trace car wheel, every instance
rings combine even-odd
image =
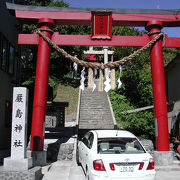
[[[87,168],[86,173],[85,180],[90,180],[89,177],[89,173]]]

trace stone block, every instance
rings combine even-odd
[[[172,165],[173,163],[173,151],[154,151],[154,156],[155,166],[165,166]]]
[[[73,156],[74,144],[70,143],[66,144],[61,144],[59,152],[57,159],[60,160],[72,160],[73,158]]]
[[[46,151],[34,151],[32,152],[33,166],[45,166],[46,165],[46,161],[47,153]]]
[[[26,156],[27,158],[31,158],[32,156],[32,151],[28,150],[26,152]]]
[[[4,169],[8,170],[9,171],[20,171],[29,170],[27,169],[32,168],[32,158],[18,159],[14,159],[10,157],[6,157],[8,158],[4,158]]]
[[[5,167],[0,167],[0,180],[41,180],[43,175],[42,174],[42,168],[40,167],[35,167],[28,170],[22,171],[9,171],[5,169],[3,168]]]

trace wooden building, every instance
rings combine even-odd
[[[167,100],[168,104],[168,114],[169,130],[169,134],[170,132],[172,136],[176,136],[180,141],[180,79],[180,54],[178,55],[177,55],[175,59],[174,59],[167,65],[165,69],[166,81]]]

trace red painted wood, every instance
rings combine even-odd
[[[27,23],[31,24],[33,23],[37,23],[40,18],[50,18],[55,20],[56,21],[56,25],[62,24],[63,25],[91,25],[91,13],[86,13],[80,12],[82,13],[72,12],[48,12],[28,11],[16,10],[15,13],[16,13],[16,17],[19,21],[23,23]]]
[[[31,141],[31,151],[43,151],[44,145],[44,126],[46,107],[47,87],[48,81],[49,61],[50,52],[50,48],[47,42],[41,37],[39,39],[38,55],[37,60],[36,73],[35,88],[34,92],[33,113],[32,120]],[[47,29],[51,29],[51,27],[53,23],[52,19],[40,19],[39,23],[41,26],[41,28]],[[47,37],[51,38],[51,33],[46,31],[42,31]],[[46,23],[46,25],[42,24],[40,23]]]
[[[144,34],[143,36],[112,36],[112,40],[91,40],[91,36],[89,35],[59,35],[59,33],[54,33],[52,37],[52,41],[58,45],[67,46],[75,45],[86,46],[129,46],[140,47],[145,45],[149,42],[149,38],[148,35]],[[29,44],[36,45],[38,42],[38,36],[35,34],[19,34],[18,43],[19,44]],[[165,47],[174,48],[180,47],[180,38],[168,37],[166,35],[165,42]],[[77,43],[78,41],[78,45]]]
[[[37,21],[41,18],[50,18],[55,20],[57,25],[61,24],[64,25],[91,25],[91,13],[89,12],[48,12],[28,11],[16,10],[15,13],[16,13],[16,17],[20,22],[27,23],[37,23]],[[171,14],[124,14],[114,13],[112,14],[113,22],[113,26],[139,26],[144,27],[149,21],[156,20],[162,21],[164,25],[162,26],[167,27],[176,27],[180,26],[180,14],[175,15]]]
[[[160,40],[152,47],[151,52],[151,63],[152,73],[153,89],[154,101],[155,117],[157,120],[157,131],[158,133],[156,137],[156,145],[157,151],[169,151],[169,136],[168,127],[167,108],[166,88],[165,85],[165,77],[164,68],[163,57],[162,40]],[[149,32],[153,32],[160,31],[163,25],[159,22],[149,22],[147,26]],[[157,36],[157,34],[155,34],[150,36],[150,40],[151,40]]]
[[[166,14],[113,14],[113,25],[116,26],[140,26],[145,27],[147,23],[147,22],[152,21],[154,20],[163,22],[163,27],[176,27],[180,26],[180,14],[176,15]]]
[[[110,40],[112,36],[112,12],[92,12],[92,39],[108,39]]]

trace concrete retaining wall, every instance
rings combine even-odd
[[[4,167],[0,168],[0,180],[41,180],[42,178],[42,174],[41,167],[35,167],[26,171],[7,171],[2,168]]]

